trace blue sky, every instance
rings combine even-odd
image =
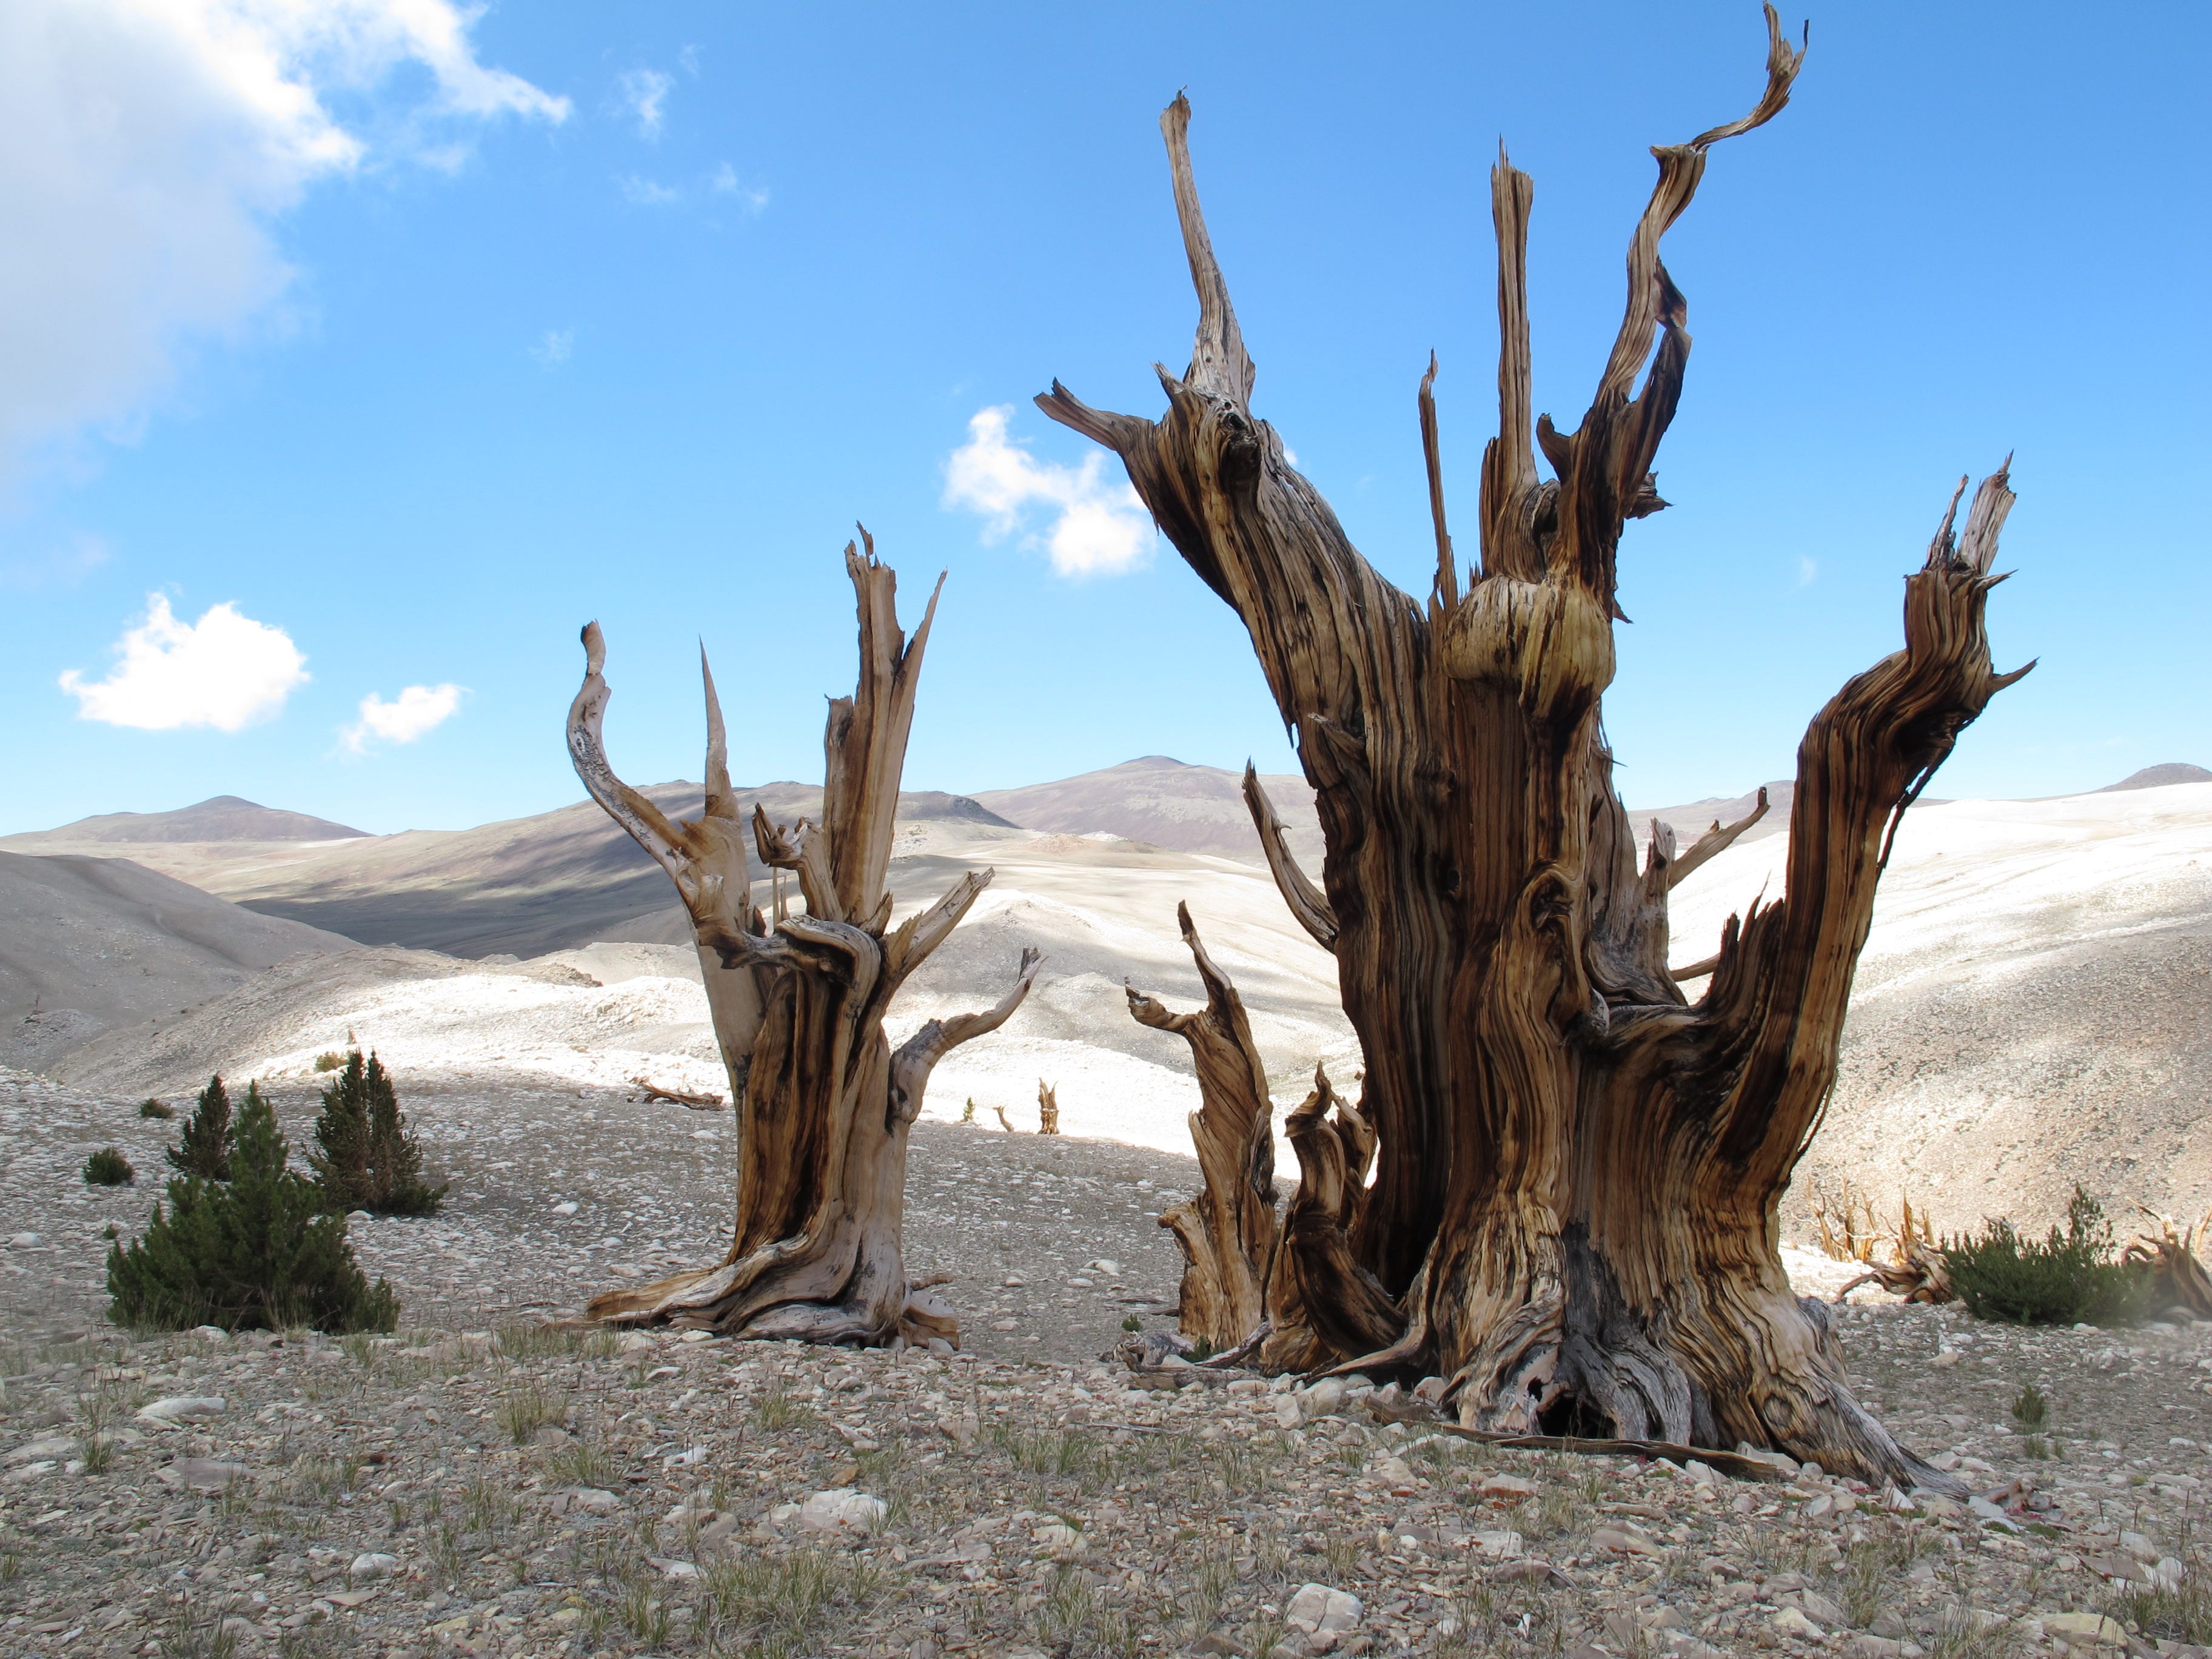
[[[1123,480],[1029,404],[1056,374],[1091,403],[1157,414],[1152,361],[1182,366],[1193,321],[1156,116],[1186,86],[1202,195],[1260,376],[1255,398],[1381,569],[1425,591],[1430,556],[1413,393],[1435,348],[1449,495],[1468,539],[1495,368],[1486,170],[1501,135],[1536,185],[1530,273],[1539,407],[1578,417],[1619,319],[1624,246],[1652,175],[1647,149],[1740,114],[1758,92],[1764,44],[1756,6],[968,8],[498,5],[477,16],[354,0],[298,15],[261,0],[23,0],[0,27],[0,567],[7,831],[231,793],[380,830],[462,826],[577,799],[560,735],[589,617],[608,631],[611,750],[634,781],[699,774],[696,641],[713,653],[740,779],[819,778],[822,697],[851,686],[853,620],[838,550],[860,518],[902,575],[909,617],[950,568],[908,768],[908,785],[964,792],[1053,778],[1150,752],[1217,764],[1293,765],[1239,624],[1127,509]],[[1667,242],[1696,339],[1686,396],[1658,466],[1671,511],[1631,528],[1622,556],[1621,671],[1606,707],[1631,802],[1668,803],[1788,775],[1804,722],[1844,678],[1896,647],[1899,596],[1958,476],[2017,456],[1993,635],[2001,666],[2042,659],[1964,738],[1935,794],[2061,794],[2170,758],[2208,763],[2204,479],[2206,13],[2200,8],[1854,4],[1819,10],[1794,106],[1768,128],[1717,149],[1698,201]]]

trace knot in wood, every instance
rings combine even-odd
[[[1578,584],[1551,580],[1530,581],[1500,576],[1481,582],[1453,615],[1448,626],[1442,657],[1447,672],[1458,680],[1492,684],[1512,690],[1530,720],[1565,725],[1581,719],[1610,682],[1615,667],[1610,620],[1599,599]]]

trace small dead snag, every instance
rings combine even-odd
[[[854,1345],[957,1337],[957,1318],[945,1300],[907,1279],[901,1240],[908,1137],[933,1068],[951,1048],[1001,1026],[1026,996],[1041,958],[1025,949],[1010,991],[991,1009],[927,1023],[894,1053],[882,1026],[896,989],[948,936],[991,879],[991,871],[967,873],[939,900],[893,928],[886,875],[916,684],[937,596],[909,641],[896,622],[894,572],[878,562],[864,529],[865,554],[848,544],[844,560],[858,599],[860,674],[854,694],[829,705],[823,821],[780,827],[757,809],[752,834],[763,862],[795,876],[806,910],[767,919],[755,905],[719,703],[702,657],[708,721],[705,810],[698,820],[674,823],[614,774],[603,751],[604,643],[596,623],[584,629],[587,674],[568,718],[571,757],[591,795],[670,872],[696,928],[715,1030],[737,1103],[739,1172],[733,1237],[721,1264],[594,1297],[586,1310],[593,1318],[627,1322],[667,1321],[739,1336]]]
[[[1040,1079],[1039,1085],[1040,1134],[1052,1136],[1060,1135],[1060,1111],[1054,1087]]]
[[[1173,1231],[1187,1262],[1180,1291],[1178,1330],[1187,1339],[1221,1352],[1242,1346],[1255,1334],[1263,1316],[1266,1285],[1279,1241],[1270,1096],[1241,997],[1206,952],[1185,903],[1177,911],[1182,936],[1194,959],[1207,996],[1203,1009],[1180,1014],[1131,987],[1126,992],[1130,1013],[1140,1024],[1182,1036],[1191,1049],[1200,1091],[1201,1108],[1188,1118],[1202,1178],[1200,1193],[1163,1213],[1158,1224]]]
[[[1364,1068],[1358,1117],[1375,1135],[1372,1182],[1285,1238],[1314,1338],[1345,1368],[1447,1378],[1449,1402],[1467,1427],[1774,1449],[1858,1478],[1953,1488],[1956,1483],[1901,1447],[1853,1398],[1825,1304],[1796,1297],[1779,1260],[1778,1203],[1828,1099],[1852,973],[1894,825],[1991,696],[2026,672],[1993,673],[1984,618],[2000,530],[2014,498],[2003,470],[1983,482],[1961,526],[1950,513],[1905,589],[1903,649],[1850,681],[1814,720],[1800,748],[1784,896],[1730,922],[1713,962],[1672,969],[1667,915],[1673,838],[1658,836],[1640,868],[1600,714],[1614,671],[1618,552],[1626,523],[1662,508],[1651,466],[1680,396],[1690,349],[1686,300],[1658,256],[1662,236],[1689,206],[1713,147],[1779,114],[1802,63],[1768,7],[1766,84],[1749,115],[1656,152],[1660,176],[1629,244],[1626,311],[1589,408],[1572,432],[1534,414],[1525,270],[1532,182],[1502,156],[1491,177],[1498,246],[1499,432],[1483,456],[1475,563],[1460,566],[1445,520],[1432,372],[1418,396],[1437,557],[1425,604],[1382,577],[1251,405],[1255,373],[1200,210],[1180,96],[1161,119],[1200,319],[1188,368],[1158,372],[1169,408],[1159,421],[1089,407],[1056,381],[1038,406],[1117,454],[1155,520],[1205,586],[1238,613],[1316,794],[1327,854],[1316,884],[1263,829],[1263,850],[1301,924],[1332,953]],[[1699,1002],[1687,1004],[1676,976],[1709,979]]]

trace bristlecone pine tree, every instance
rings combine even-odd
[[[757,807],[751,830],[763,861],[796,876],[806,912],[766,916],[756,907],[738,801],[730,784],[722,713],[702,654],[708,732],[704,811],[699,819],[676,823],[614,774],[603,749],[605,642],[596,623],[583,629],[587,674],[568,714],[568,740],[577,772],[595,799],[669,872],[695,926],[713,1020],[737,1106],[738,1179],[732,1240],[720,1264],[593,1298],[589,1316],[623,1322],[661,1320],[740,1336],[855,1345],[957,1337],[957,1316],[941,1297],[908,1282],[902,1249],[907,1139],[933,1068],[953,1047],[999,1028],[1024,1000],[1040,957],[1024,950],[1011,989],[992,1009],[927,1023],[894,1053],[882,1024],[896,990],[950,935],[991,878],[991,871],[967,872],[942,897],[893,928],[886,881],[904,756],[936,594],[909,641],[896,622],[895,577],[862,530],[866,554],[848,544],[844,560],[858,599],[860,674],[855,693],[830,703],[823,822],[778,827]]]
[[[232,1110],[222,1079],[218,1073],[198,1094],[194,1110],[181,1131],[179,1145],[166,1151],[170,1166],[185,1174],[217,1181],[229,1180],[233,1135]]]
[[[369,1285],[352,1255],[343,1216],[330,1212],[316,1184],[287,1167],[288,1148],[267,1101],[251,1085],[236,1125],[228,1182],[182,1174],[168,1182],[167,1211],[157,1202],[149,1224],[139,1240],[112,1245],[106,1265],[112,1318],[120,1325],[179,1329],[210,1323],[228,1329],[310,1328],[331,1333],[391,1329],[396,1322],[397,1302],[385,1281]]]
[[[1439,1375],[1462,1424],[1499,1431],[1553,1428],[1721,1448],[1775,1448],[1844,1474],[1948,1486],[1856,1402],[1824,1308],[1794,1297],[1778,1257],[1778,1201],[1828,1097],[1854,963],[1865,938],[1888,835],[1967,724],[2018,673],[1992,673],[1984,619],[2000,528],[2014,498],[2003,471],[1984,481],[1955,535],[1956,500],[1904,592],[1905,648],[1850,681],[1814,720],[1800,749],[1784,896],[1729,922],[1704,996],[1687,1004],[1669,967],[1667,893],[1681,870],[1727,842],[1723,829],[1681,855],[1660,830],[1640,869],[1601,725],[1599,698],[1613,675],[1617,550],[1626,521],[1661,509],[1651,464],[1676,405],[1690,345],[1685,300],[1658,257],[1661,235],[1688,206],[1712,146],[1779,113],[1801,64],[1768,8],[1768,82],[1749,116],[1656,151],[1660,177],[1629,244],[1626,310],[1590,407],[1573,432],[1532,417],[1525,262],[1531,181],[1501,157],[1491,177],[1498,247],[1500,428],[1481,465],[1478,561],[1462,574],[1446,526],[1431,369],[1418,397],[1435,533],[1436,574],[1425,605],[1377,574],[1250,404],[1255,373],[1199,208],[1182,97],[1162,117],[1199,315],[1193,361],[1181,377],[1159,370],[1170,406],[1159,422],[1089,408],[1055,382],[1039,406],[1120,455],[1135,489],[1191,568],[1242,617],[1317,799],[1327,850],[1317,887],[1262,833],[1283,895],[1317,942],[1332,952],[1365,1066],[1361,1102],[1317,1139],[1326,1099],[1300,1109],[1316,1152],[1273,1276],[1297,1295],[1272,1302],[1279,1350],[1400,1376]],[[1372,1185],[1352,1162],[1372,1133]]]
[[[422,1179],[420,1150],[400,1109],[390,1076],[374,1053],[366,1058],[357,1050],[350,1052],[338,1077],[322,1091],[323,1107],[315,1130],[319,1150],[309,1161],[332,1209],[345,1212],[358,1209],[379,1215],[418,1216],[433,1214],[441,1206],[447,1186],[431,1187]]]

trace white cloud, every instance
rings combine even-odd
[[[1053,514],[1047,528],[1023,535],[1022,546],[1045,548],[1057,573],[1069,576],[1121,574],[1149,562],[1156,537],[1149,514],[1126,480],[1108,481],[1102,455],[1093,453],[1075,468],[1038,460],[1006,437],[1011,405],[982,409],[969,421],[969,440],[948,458],[943,505],[972,510],[985,516],[987,541],[1026,529],[1033,507]]]
[[[126,629],[114,648],[118,660],[105,679],[88,683],[79,670],[67,671],[58,678],[61,689],[79,700],[79,718],[138,729],[159,731],[201,726],[232,732],[279,714],[290,692],[307,681],[303,656],[283,629],[243,617],[230,602],[216,605],[189,626],[175,619],[166,596],[149,594],[144,619]]]
[[[648,69],[641,69],[624,73],[619,82],[623,103],[635,118],[639,136],[649,142],[657,142],[664,127],[665,100],[674,83],[671,76]]]
[[[1811,586],[1818,577],[1818,562],[1808,556],[1800,556],[1797,561],[1797,586],[1802,588]]]
[[[741,180],[732,164],[723,161],[708,178],[708,188],[711,194],[733,196],[746,211],[754,214],[761,212],[769,202],[769,191],[764,187],[747,185]]]
[[[292,274],[272,242],[269,226],[320,178],[352,173],[396,154],[448,168],[466,155],[455,126],[507,116],[561,121],[568,102],[477,60],[467,33],[478,9],[440,0],[9,0],[0,5],[0,222],[9,228],[0,270],[0,469],[91,428],[125,436],[147,403],[173,380],[181,349],[195,337],[234,336],[283,292]],[[428,82],[409,103],[366,101],[401,69]],[[325,100],[338,94],[371,125],[374,143],[341,123]]]
[[[449,682],[433,687],[413,685],[404,688],[395,701],[388,703],[373,691],[358,703],[358,720],[340,729],[340,738],[354,754],[368,753],[376,743],[404,744],[414,742],[455,714],[466,689]]]
[[[547,330],[539,341],[527,349],[530,356],[544,368],[550,370],[566,363],[573,354],[574,330]]]
[[[618,176],[617,182],[625,198],[634,205],[653,207],[672,205],[679,200],[681,192],[677,189],[635,174]]]

